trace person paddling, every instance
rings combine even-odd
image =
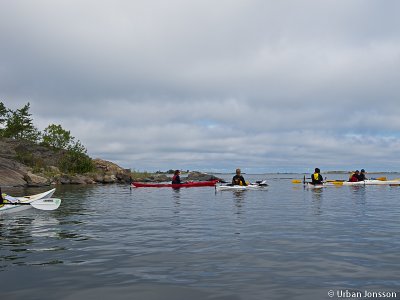
[[[315,172],[311,175],[312,184],[314,185],[318,184],[322,184],[323,182],[323,178],[321,174],[320,175],[320,170],[319,168],[315,168]]]
[[[180,184],[182,183],[180,177],[180,170],[176,170],[174,173],[174,176],[172,178],[172,184]]]
[[[349,182],[358,182],[359,180],[359,172],[357,169],[351,176],[349,179]]]
[[[358,176],[358,180],[361,181],[365,181],[367,179],[365,175],[365,170],[363,169],[361,169],[360,174]]]
[[[241,174],[241,170],[239,168],[237,169],[236,170],[236,174],[232,179],[232,185],[248,186],[247,185],[247,184],[244,178]]]

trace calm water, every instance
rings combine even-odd
[[[301,177],[297,175],[277,175],[255,176],[246,175],[250,180],[267,178],[270,185],[266,191],[218,192],[209,187],[175,190],[167,188],[159,189],[133,189],[120,185],[88,186],[59,186],[54,196],[64,200],[57,211],[47,212],[33,209],[0,217],[0,299],[48,300],[111,299],[190,299],[330,299],[327,292],[334,291],[334,299],[339,299],[342,291],[396,292],[400,299],[400,187],[378,186],[356,187],[333,187],[316,190],[304,190],[302,186],[292,184],[291,179]],[[36,193],[46,189],[15,190],[15,194]]]

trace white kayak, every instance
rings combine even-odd
[[[339,185],[354,186],[373,185],[400,185],[400,180],[383,180],[371,179],[367,179],[367,180],[355,182],[343,181],[339,181],[327,182],[324,184],[329,185]]]
[[[377,185],[390,185],[394,186],[400,185],[400,180],[387,180],[367,179],[369,180],[355,182],[343,181],[328,181],[321,184],[316,184],[316,185],[309,183],[311,182],[306,182],[305,185],[308,188],[314,188],[312,189],[319,188],[336,186],[356,186]]]
[[[235,191],[252,190],[261,190],[265,189],[268,185],[265,180],[264,181],[260,181],[262,182],[248,184],[247,186],[235,185],[230,184],[224,185],[217,184],[215,187],[216,190],[219,191],[231,190]]]
[[[61,199],[50,198],[54,193],[56,189],[55,188],[48,191],[41,193],[29,196],[19,197],[14,197],[17,199],[17,203],[3,204],[0,208],[0,214],[8,213],[12,213],[22,211],[34,207],[38,209],[45,210],[53,210],[59,207],[61,203]]]

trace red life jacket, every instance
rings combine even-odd
[[[353,174],[349,181],[352,182],[358,182],[359,181],[356,174]]]
[[[172,184],[182,183],[180,181],[180,176],[178,175],[174,175],[172,178]],[[179,182],[177,182],[177,176],[179,178]]]

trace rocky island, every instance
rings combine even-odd
[[[3,102],[0,102],[0,186],[4,187],[11,186],[40,186],[62,184],[91,184],[130,183],[131,181],[162,182],[171,180],[170,172],[165,173],[159,172],[153,174],[145,172],[133,172],[129,169],[125,169],[111,162],[97,158],[92,160],[87,154],[87,150],[80,141],[75,139],[69,131],[56,124],[50,124],[42,132],[33,125],[33,119],[29,111],[30,107],[29,102],[19,109],[14,110],[6,107]],[[200,181],[218,179],[214,176],[191,171],[185,180]]]
[[[29,142],[29,141],[0,137],[0,186],[4,187],[9,186],[41,186],[63,184],[108,184],[117,183],[128,184],[131,180],[149,182],[165,182],[171,180],[171,174],[142,172],[144,173],[133,172],[129,169],[125,169],[111,162],[97,158],[92,160],[94,167],[92,171],[83,174],[64,172],[60,171],[60,162],[66,151],[54,149]],[[189,172],[184,180],[201,181],[219,179],[213,175],[206,174],[198,172]]]

